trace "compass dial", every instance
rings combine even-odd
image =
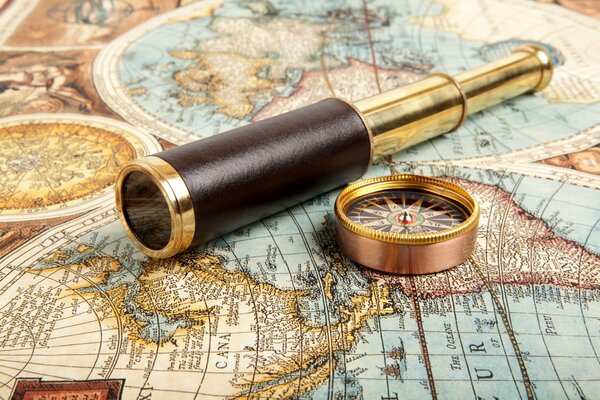
[[[335,204],[336,227],[336,238],[343,252],[350,258],[361,265],[382,271],[403,274],[420,274],[438,272],[462,263],[470,256],[475,248],[480,211],[476,200],[460,186],[447,180],[424,176],[402,174],[367,179],[353,183],[340,192]]]
[[[383,232],[399,234],[419,234],[443,231],[458,225],[467,219],[468,214],[460,204],[425,191],[400,189],[402,190],[384,190],[361,197],[352,202],[346,210],[346,214],[350,220],[368,228]]]

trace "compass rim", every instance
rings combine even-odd
[[[459,185],[439,178],[409,174],[398,174],[365,179],[351,184],[344,189],[338,196],[335,203],[335,216],[341,226],[353,233],[371,239],[392,244],[411,245],[423,245],[444,242],[463,235],[478,227],[480,216],[480,208],[475,198]],[[469,214],[465,221],[453,227],[436,232],[418,233],[413,234],[407,233],[402,234],[382,231],[367,227],[351,220],[346,214],[347,209],[357,199],[391,189],[406,189],[419,190],[458,202]]]

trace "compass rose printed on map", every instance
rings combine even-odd
[[[113,186],[117,173],[124,165],[138,157],[161,150],[155,138],[127,124],[101,117],[85,117],[67,114],[36,114],[0,119],[0,217],[0,221],[29,220],[65,216],[88,210],[113,198]]]

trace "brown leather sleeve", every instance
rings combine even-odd
[[[196,221],[194,244],[201,243],[278,212],[320,194],[357,179],[366,171],[370,161],[370,139],[362,120],[352,107],[338,99],[327,99],[312,105],[220,134],[162,152],[155,155],[170,163],[182,177],[192,197]]]

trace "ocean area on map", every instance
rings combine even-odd
[[[374,57],[380,70],[403,72],[407,77],[382,76],[382,82],[372,82],[371,93],[360,93],[360,97],[376,93],[378,88],[390,89],[418,78],[421,74],[438,71],[453,75],[487,62],[491,56],[498,57],[528,41],[522,40],[505,40],[495,44],[462,39],[458,34],[421,26],[418,15],[436,16],[444,11],[438,3],[407,1],[404,8],[389,6],[385,1],[377,0],[371,7],[373,56],[359,28],[363,21],[354,12],[361,7],[345,6],[332,1],[314,4],[308,9],[299,9],[299,3],[287,1],[263,2],[230,2],[216,9],[213,15],[164,24],[137,39],[125,50],[120,68],[120,79],[129,91],[131,99],[150,114],[155,115],[173,127],[197,136],[207,136],[249,123],[267,106],[290,103],[278,108],[278,112],[308,104],[323,97],[337,96],[357,100],[350,86],[332,85],[333,92],[301,97],[302,81],[312,73],[320,74],[320,86],[326,87],[326,74],[352,74],[357,62],[372,66]],[[600,104],[547,98],[543,93],[520,96],[519,101],[509,101],[474,115],[458,130],[396,154],[395,159],[410,161],[450,159],[503,153],[566,137],[594,125]],[[280,57],[254,45],[235,46],[250,29],[258,36],[262,30],[276,36],[268,46],[277,46],[278,40],[289,41],[283,36],[284,28],[274,25],[283,18],[288,19],[286,30],[292,24],[298,25],[308,44],[296,50],[302,57]],[[534,41],[550,49],[560,68],[566,56],[548,44]],[[251,79],[255,81],[249,87],[239,79]],[[373,80],[371,73],[358,79]]]

